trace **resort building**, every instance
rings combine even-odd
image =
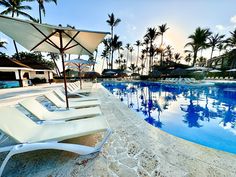
[[[37,81],[42,82],[50,82],[53,77],[53,71],[49,68],[46,67],[41,64],[30,61],[29,63],[25,64],[19,61],[14,59],[10,59],[3,57],[1,58],[0,67],[0,87],[2,88],[15,87],[23,86],[21,87],[32,85],[34,80],[37,82]]]

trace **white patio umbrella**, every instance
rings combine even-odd
[[[82,68],[86,66],[90,66],[96,63],[92,61],[91,61],[78,58],[79,59],[75,59],[66,61],[65,62],[66,65],[75,66],[78,68],[79,73],[80,85],[80,89],[82,89],[82,81],[81,74]]]
[[[115,74],[117,72],[111,71],[108,71],[104,73],[108,74]]]
[[[100,43],[108,33],[106,32],[99,32],[83,30],[80,30],[58,26],[47,25],[45,24],[40,24],[28,21],[21,20],[0,15],[0,31],[13,39],[27,49],[31,51],[50,52],[59,53],[61,54],[63,70],[64,83],[66,99],[66,105],[68,109],[69,107],[67,93],[64,59],[64,54],[92,55],[95,50]]]
[[[218,73],[222,71],[215,69],[208,72],[214,73]]]

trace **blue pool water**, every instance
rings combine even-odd
[[[154,126],[163,130],[164,131],[176,136],[202,145],[236,154],[236,86],[232,85],[222,85],[198,87],[184,86],[154,83],[141,82],[133,83],[103,82],[103,86],[124,103],[131,109],[139,114],[149,123]]]
[[[19,81],[0,81],[0,89],[3,88],[10,88],[19,87],[20,86]]]

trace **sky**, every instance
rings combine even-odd
[[[124,45],[128,43],[134,44],[136,40],[142,40],[148,27],[158,27],[158,25],[167,23],[169,30],[164,35],[164,39],[165,45],[171,44],[175,51],[184,54],[184,46],[188,41],[188,36],[193,33],[197,27],[210,28],[213,33],[217,33],[229,35],[229,31],[233,31],[236,26],[236,15],[235,0],[98,0],[58,0],[57,6],[53,3],[45,3],[46,15],[43,19],[43,23],[46,23],[56,25],[61,24],[65,26],[69,24],[79,29],[93,30],[98,31],[110,31],[110,28],[106,22],[108,18],[108,14],[114,13],[115,17],[122,19],[120,23],[115,29],[115,32],[120,38]],[[7,50],[0,49],[1,52],[4,52],[10,55],[15,53],[11,39],[0,32],[0,39],[8,42],[7,46]],[[28,13],[33,17],[38,18],[38,7],[36,2],[27,2],[23,4],[30,5],[33,9]],[[101,60],[98,60],[98,72],[101,68]],[[207,51],[203,55],[209,58],[209,51]],[[25,51],[27,50],[20,46],[20,51]],[[4,10],[1,6],[0,8],[0,12]],[[102,49],[100,45],[99,50],[99,54]]]

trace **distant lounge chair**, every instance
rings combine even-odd
[[[98,101],[91,101],[75,102],[69,101],[69,107],[72,108],[80,108],[91,107],[100,106],[100,102]],[[45,97],[58,107],[65,108],[66,108],[66,105],[64,101],[63,101],[52,92],[51,92],[44,94]]]
[[[79,102],[84,101],[94,101],[98,100],[98,98],[92,97],[88,96],[90,97],[86,97],[74,98],[69,98],[69,101]],[[65,94],[59,89],[55,89],[57,90],[53,90],[53,91],[58,97],[64,101],[65,101]]]
[[[18,103],[31,113],[39,119],[39,120],[44,121],[64,121],[78,119],[84,118],[101,115],[101,111],[99,107],[87,108],[78,109],[74,109],[72,108],[68,110],[58,111],[50,111],[48,110],[41,104],[36,100],[33,98],[28,98],[30,99],[26,99]]]
[[[44,124],[40,125],[35,123],[24,114],[16,108],[12,107],[1,107],[0,110],[1,117],[0,118],[0,129],[7,135],[13,138],[16,142],[16,144],[0,148],[0,152],[5,152],[9,151],[1,166],[0,171],[0,176],[2,176],[3,171],[8,161],[13,155],[31,151],[47,149],[51,149],[67,151],[83,155],[89,154],[101,151],[102,147],[109,137],[111,133],[109,126],[105,118],[101,116],[85,119],[75,120],[73,121],[54,124]],[[83,145],[61,142],[62,141],[82,136],[94,134],[101,132],[107,132],[103,140],[97,146],[93,147]]]

